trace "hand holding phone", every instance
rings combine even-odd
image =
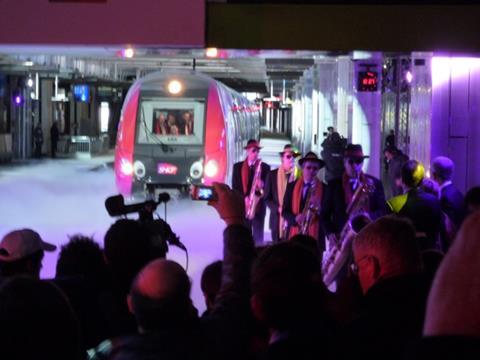
[[[211,186],[196,185],[192,185],[191,192],[191,196],[192,200],[199,200],[208,201],[217,199],[215,191]]]

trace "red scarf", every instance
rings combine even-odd
[[[302,175],[296,182],[293,190],[292,199],[292,211],[295,216],[301,213],[300,208],[302,197],[304,185],[304,180]],[[316,179],[313,192],[311,197],[311,201],[321,203],[323,195],[323,184],[317,179]],[[318,216],[314,215],[313,222],[312,220],[308,229],[308,235],[309,235],[318,240],[319,220]],[[299,229],[296,225],[291,227],[289,237],[290,238],[299,233]],[[309,206],[306,203],[305,206]]]

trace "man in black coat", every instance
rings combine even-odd
[[[443,224],[443,220],[441,208],[439,200],[433,195],[422,190],[420,186],[424,178],[425,172],[424,166],[415,160],[409,160],[402,168],[402,185],[405,193],[389,200],[389,204],[392,211],[403,217],[410,219],[415,227],[420,248],[423,250],[430,249],[438,249],[439,246],[440,234]]]
[[[428,282],[421,272],[422,267],[420,253],[415,236],[415,231],[410,222],[406,220],[391,216],[381,218],[370,224],[360,231],[353,242],[354,263],[352,267],[353,272],[357,274],[363,294],[362,305],[358,316],[346,326],[339,340],[344,346],[339,348],[339,359],[361,358],[376,359],[403,359],[403,353],[411,341],[421,337],[429,286]]]
[[[342,178],[331,181],[327,184],[323,200],[322,217],[324,229],[327,235],[340,233],[348,219],[347,208],[351,202],[354,193],[361,184],[367,183],[370,191],[368,194],[368,213],[372,220],[373,220],[387,213],[387,208],[383,186],[380,180],[370,175],[363,173],[362,168],[364,159],[369,157],[364,155],[361,145],[355,144],[348,144],[344,153],[344,166],[345,170]]]
[[[408,156],[407,156],[400,150],[395,147],[387,147],[384,151],[384,155],[388,165],[388,169],[387,173],[388,177],[388,185],[386,190],[389,196],[386,198],[388,198],[403,194],[403,190],[401,186],[401,169],[405,162],[409,160]]]
[[[452,160],[447,157],[440,156],[434,159],[432,165],[432,178],[439,186],[439,193],[440,203],[442,210],[454,224],[457,230],[459,229],[464,218],[465,214],[465,203],[463,194],[453,185],[452,181],[454,169],[454,164]]]
[[[59,131],[57,121],[54,121],[50,129],[51,150],[51,154],[52,158],[55,158],[56,156],[57,148],[57,144],[59,140]]]
[[[285,237],[284,230],[284,222],[281,215],[285,192],[287,185],[297,179],[300,174],[295,165],[295,158],[301,154],[290,144],[284,146],[283,151],[279,153],[281,158],[281,164],[279,168],[270,171],[265,188],[265,201],[270,210],[270,215],[269,224],[272,236],[272,240],[274,243],[279,241]]]
[[[259,154],[261,147],[256,139],[249,139],[245,148],[247,155],[244,161],[235,163],[233,169],[232,184],[232,188],[240,193],[244,197],[246,213],[247,218],[249,213],[249,208],[256,208],[252,213],[253,219],[247,219],[249,225],[252,229],[255,242],[256,245],[262,245],[264,237],[264,226],[266,211],[266,207],[264,199],[264,189],[267,178],[270,171],[270,166],[259,159]],[[254,185],[254,179],[257,169],[260,170],[257,180]],[[251,187],[254,186],[253,193]],[[256,202],[256,206],[252,204]]]

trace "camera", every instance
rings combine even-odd
[[[186,251],[185,245],[181,243],[179,238],[172,230],[169,224],[161,218],[154,218],[154,214],[157,207],[160,203],[167,203],[170,199],[169,193],[160,193],[157,200],[148,200],[142,203],[127,205],[124,203],[124,199],[122,195],[112,196],[106,199],[105,204],[106,209],[110,216],[115,217],[122,216],[126,217],[127,214],[134,213],[138,213],[139,216],[138,221],[146,230],[150,236],[152,251],[162,255],[159,257],[165,257],[168,250],[168,245],[174,245]]]
[[[191,190],[191,196],[192,200],[203,200],[205,201],[214,200],[217,198],[213,187],[209,186],[197,185],[192,185]]]

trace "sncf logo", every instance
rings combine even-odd
[[[167,163],[159,163],[157,169],[158,174],[165,175],[176,175],[178,169],[175,165]]]

